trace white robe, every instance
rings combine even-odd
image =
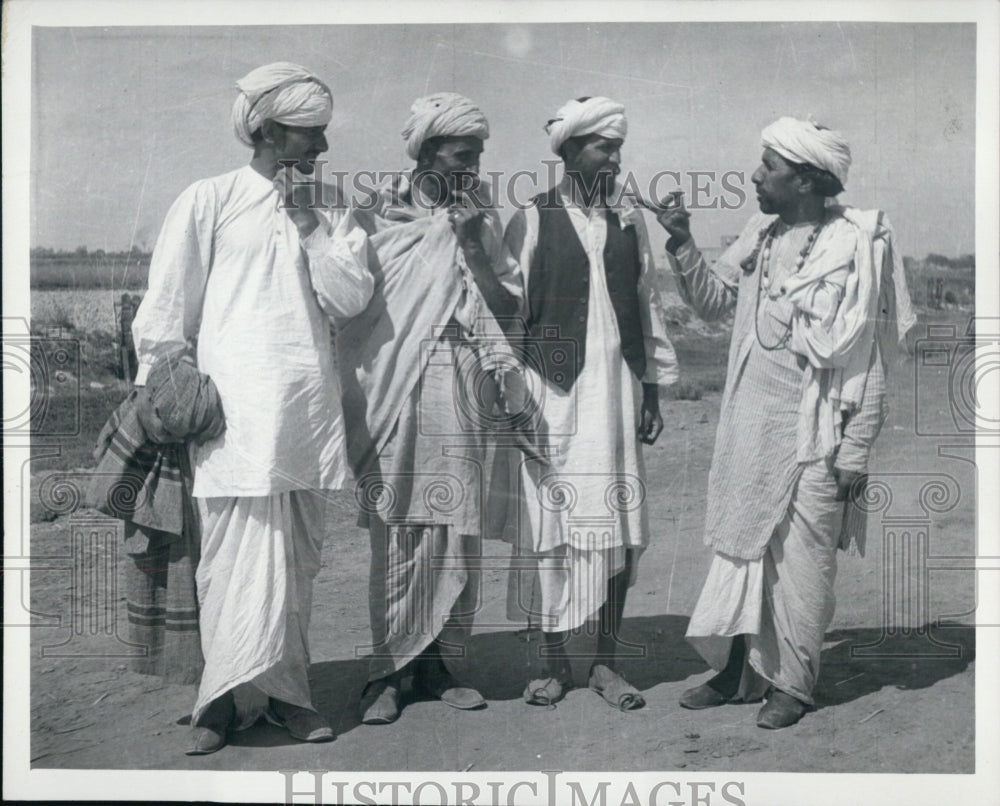
[[[140,367],[136,385],[142,385],[148,368],[159,355],[197,339],[198,370],[210,376],[218,388],[226,420],[225,433],[192,449],[195,497],[262,496],[299,489],[340,488],[348,478],[339,386],[334,366],[327,314],[350,316],[365,308],[374,282],[362,261],[353,259],[349,217],[330,216],[303,244],[271,181],[248,166],[226,174],[194,183],[181,194],[169,211],[154,251],[147,291],[132,326]]]
[[[603,209],[585,210],[564,200],[565,208],[589,260],[590,275],[585,363],[569,393],[547,382],[530,366],[526,368],[526,382],[542,412],[538,441],[555,455],[549,468],[528,460],[521,465],[517,520],[521,550],[538,553],[540,599],[534,595],[530,575],[517,571],[517,608],[545,631],[574,630],[595,614],[606,598],[606,581],[624,568],[626,548],[641,551],[648,541],[645,471],[637,433],[642,397],[640,385],[622,356],[618,322],[608,293],[603,255],[609,222]],[[653,281],[655,268],[641,212],[633,208],[618,211],[623,226],[636,226],[641,262],[638,295],[647,366],[642,382],[666,385],[677,381],[676,357],[663,325]],[[508,242],[529,287],[531,264],[538,240],[538,210],[533,206],[516,214],[508,227]]]
[[[132,327],[141,369],[135,383],[140,386],[156,357],[197,340],[197,365],[218,387],[226,422],[224,435],[200,445],[189,444],[194,477],[193,491],[202,521],[202,554],[197,573],[199,620],[205,665],[193,721],[218,695],[250,682],[262,693],[309,708],[307,632],[312,579],[318,570],[323,536],[323,499],[313,491],[343,486],[348,476],[339,387],[334,367],[328,316],[352,316],[366,307],[374,282],[359,252],[364,243],[350,215],[321,215],[320,226],[302,242],[271,181],[248,167],[190,185],[171,207],[154,251],[147,291]],[[252,721],[256,704],[240,716]]]
[[[816,286],[805,311],[801,299],[781,293],[811,267],[797,265],[813,224],[779,225],[769,253],[762,252],[751,273],[740,268],[742,260],[753,252],[759,233],[771,220],[757,214],[714,267],[709,268],[692,240],[686,243],[670,258],[682,297],[704,318],[717,318],[736,307],[727,378],[709,481],[705,539],[716,551],[685,636],[715,670],[725,667],[734,635],[748,635],[749,647],[738,695],[747,700],[760,698],[770,684],[810,704],[819,672],[824,633],[834,617],[836,557],[846,505],[835,500],[837,489],[832,466],[863,472],[871,446],[884,418],[884,383],[872,326],[860,346],[868,369],[859,408],[849,419],[838,454],[806,462],[798,462],[804,396],[814,375],[831,370],[808,370],[793,333],[795,317],[808,313],[817,329],[832,321],[842,301],[852,273],[856,273],[857,233],[847,220],[833,216],[816,239],[812,253],[828,281]]]

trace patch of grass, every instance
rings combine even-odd
[[[680,370],[680,380],[668,393],[671,399],[680,400],[699,400],[706,394],[720,392],[724,389],[728,358],[729,336],[710,337],[691,335],[671,336],[677,357]]]
[[[69,331],[75,331],[75,325],[68,309],[63,305],[56,303],[44,322],[36,323],[49,330],[53,328]]]
[[[667,399],[695,401],[702,399],[702,389],[700,384],[696,382],[682,380],[668,388],[667,393]]]
[[[116,384],[100,389],[80,388],[79,394],[59,394],[49,399],[44,408],[44,421],[37,423],[40,432],[32,437],[32,471],[63,470],[94,466],[93,452],[97,437],[111,413],[124,400],[128,393],[123,384]],[[59,450],[59,456],[48,456],[56,446]]]

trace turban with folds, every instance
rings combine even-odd
[[[627,132],[627,122],[624,112],[624,106],[606,97],[591,97],[583,101],[572,100],[563,105],[544,128],[550,137],[550,148],[556,155],[565,141],[571,138],[591,134],[595,134],[611,139],[625,139]]]
[[[845,186],[851,161],[850,149],[846,139],[840,132],[825,128],[811,121],[805,121],[790,117],[781,117],[762,131],[762,145],[766,148],[770,148],[789,161],[801,164],[809,164],[827,171],[837,178],[843,188]]]
[[[409,158],[416,160],[425,141],[431,138],[446,136],[454,137],[471,136],[486,140],[489,136],[489,128],[487,120],[478,106],[469,99],[459,94],[450,92],[443,92],[429,95],[415,100],[411,107],[411,113],[402,131],[402,136],[406,141],[406,148]]]
[[[252,134],[268,119],[291,126],[307,127],[327,125],[332,117],[333,99],[329,87],[305,68],[290,62],[277,62],[254,69],[236,83],[240,92],[233,106],[232,121],[236,137],[247,146],[253,146]]]

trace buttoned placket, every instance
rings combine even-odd
[[[603,251],[602,234],[606,234],[606,230],[602,231],[602,225],[604,221],[604,212],[592,207],[587,213],[587,229],[588,270],[583,282],[588,290],[588,302],[589,300],[590,274],[592,269],[603,271]],[[587,318],[586,314],[578,314],[579,323],[585,323]]]

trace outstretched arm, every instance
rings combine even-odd
[[[678,292],[685,302],[692,307],[701,318],[707,321],[717,320],[728,314],[736,304],[739,279],[739,262],[754,248],[747,243],[747,229],[720,259],[714,268],[710,268],[695,243],[690,231],[690,214],[682,205],[664,210],[657,215],[657,220],[670,235],[666,247],[668,261],[674,274]]]

